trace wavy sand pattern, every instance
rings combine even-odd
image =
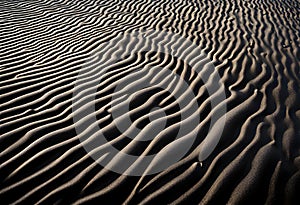
[[[0,87],[1,91],[0,154],[0,204],[200,204],[297,204],[300,187],[300,21],[299,15],[300,3],[296,0],[215,1],[211,0],[140,0],[34,1],[11,1],[5,0],[0,2]],[[88,117],[74,123],[74,116],[88,108],[88,89],[84,88],[101,77],[103,81],[92,88],[97,90],[95,104],[97,121],[90,126],[98,125],[103,128],[107,140],[117,149],[136,156],[157,153],[165,147],[176,145],[175,135],[181,123],[191,123],[194,117],[201,116],[201,122],[192,129],[198,136],[185,156],[167,169],[156,174],[140,176],[126,176],[105,169],[90,156],[83,147],[84,142],[93,144],[93,139],[81,139],[74,126],[90,122]],[[190,66],[176,57],[155,51],[150,45],[150,51],[131,53],[138,46],[138,42],[128,42],[123,48],[130,53],[110,66],[102,75],[103,69],[97,67],[99,62],[104,65],[120,51],[115,45],[119,45],[117,41],[106,50],[105,54],[96,59],[94,54],[120,34],[151,30],[171,32],[188,39],[206,53],[221,77],[218,83],[215,78],[204,83],[194,75]],[[152,140],[135,141],[125,136],[132,128],[123,133],[118,130],[110,114],[112,94],[118,83],[130,79],[130,75],[143,79],[153,79],[156,85],[163,85],[174,89],[171,93],[152,85],[132,95],[129,116],[136,126],[143,130],[142,135],[148,135],[154,122],[160,123],[159,118],[166,120],[166,128]],[[202,163],[197,157],[203,148],[202,143],[208,133],[212,116],[220,108],[211,106],[211,102],[221,96],[220,88],[208,94],[206,87],[222,83],[227,98],[218,103],[227,106],[226,123],[217,147]],[[179,105],[184,98],[174,99],[174,95],[180,87],[168,73],[157,71],[155,78],[146,66],[168,69],[185,79],[196,95],[194,100],[201,106],[192,113],[188,104],[183,110]],[[77,75],[85,81],[81,86],[86,94],[78,100],[80,107],[78,113],[72,111]],[[206,61],[189,52],[189,48],[182,45],[189,59],[196,62]],[[121,106],[127,98],[121,94],[114,105]],[[158,105],[166,111],[163,116],[151,108]],[[171,46],[180,46],[165,37],[161,39]],[[184,120],[180,117],[185,112],[190,113],[191,118]],[[189,138],[189,133],[183,133],[182,141]],[[213,131],[218,129],[218,120]],[[129,83],[129,89],[136,85]],[[86,68],[88,72],[79,72]],[[87,134],[92,129],[86,129]]]

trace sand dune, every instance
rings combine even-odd
[[[13,1],[3,0],[0,5],[0,89],[1,93],[0,152],[0,204],[297,204],[300,182],[300,46],[299,2],[294,0],[282,1],[277,0],[255,1],[170,0],[162,1],[146,0],[130,1],[124,0],[88,1]],[[106,151],[112,147],[120,152],[114,155]],[[137,157],[128,158],[122,153]]]

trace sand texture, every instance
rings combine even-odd
[[[299,204],[300,190],[300,4],[298,0],[144,0],[90,0],[84,1],[44,0],[22,1],[1,0],[0,6],[0,204],[153,204],[157,205],[170,204]],[[114,156],[108,149],[117,151]]]

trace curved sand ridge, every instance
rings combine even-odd
[[[277,203],[291,204],[298,199],[296,195],[300,179],[300,97],[299,32],[300,28],[298,13],[300,6],[298,1],[149,1],[124,1],[45,1],[21,2],[3,1],[0,6],[0,51],[1,124],[0,149],[0,202],[5,204],[12,203],[79,204],[83,203],[120,204],[164,204],[168,203],[183,204],[202,204]],[[189,39],[208,55],[214,64],[225,87],[226,99],[222,102],[227,104],[226,123],[218,145],[211,155],[200,164],[198,157],[201,150],[201,144],[207,135],[212,112],[210,101],[219,94],[209,95],[202,81],[193,82],[191,68],[179,59],[157,52],[140,52],[125,57],[107,72],[105,81],[98,86],[97,122],[102,126],[108,126],[106,138],[118,149],[138,156],[146,150],[153,154],[174,141],[174,133],[170,133],[155,141],[137,142],[125,137],[110,125],[111,119],[100,108],[108,105],[111,99],[109,86],[120,79],[126,78],[131,71],[143,71],[147,65],[156,65],[171,70],[186,79],[191,79],[191,88],[198,94],[197,101],[201,118],[197,131],[198,135],[185,157],[166,170],[153,175],[137,177],[121,175],[103,168],[91,158],[81,144],[75,129],[72,101],[76,80],[81,69],[92,62],[97,62],[94,55],[102,46],[124,32],[144,31],[149,29],[173,32]],[[173,116],[167,123],[169,127],[181,120],[175,113],[181,112],[173,96],[161,89],[148,88],[133,100],[131,116],[142,127],[148,123],[150,108],[166,99],[165,106],[170,105],[165,116]],[[151,95],[153,100],[141,106]],[[107,57],[113,56],[113,50]]]

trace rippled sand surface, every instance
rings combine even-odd
[[[2,0],[0,4],[0,95],[0,204],[298,204],[300,185],[300,20],[299,16],[300,4],[298,0],[231,0],[163,0],[128,0],[14,1]],[[143,168],[144,156],[154,156]],[[107,150],[113,147],[117,154],[112,156]],[[134,156],[131,161],[120,153]],[[181,136],[177,136],[183,126],[188,127],[183,129]]]

